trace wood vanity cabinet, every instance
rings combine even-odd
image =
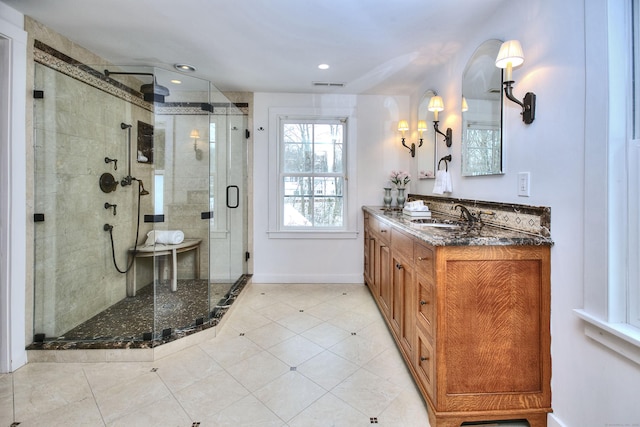
[[[392,297],[391,268],[390,232],[391,226],[373,216],[368,217],[367,224],[369,239],[369,263],[372,268],[370,276],[371,289],[379,305],[385,316],[389,315],[391,311]]]
[[[365,225],[371,226],[372,218],[377,221],[378,232],[368,227],[373,243],[380,238],[379,228],[386,224],[390,238],[389,255],[378,257],[380,271],[384,270],[383,263],[388,262],[392,275],[377,274],[379,281],[375,286],[365,273],[365,278],[390,328],[408,366],[428,405],[428,416],[432,427],[458,427],[464,422],[526,419],[532,427],[546,426],[547,413],[551,411],[550,302],[550,249],[549,245],[495,246],[433,246],[371,215]],[[384,295],[383,289],[391,289],[390,295]]]

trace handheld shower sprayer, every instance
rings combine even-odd
[[[139,194],[140,196],[149,195],[150,193],[144,187],[143,181],[138,179],[135,180],[138,181],[139,185]]]

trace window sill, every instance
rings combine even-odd
[[[574,311],[581,319],[585,321],[585,335],[618,353],[640,365],[640,329],[634,327],[625,323],[610,323],[597,318],[582,309],[575,309]]]
[[[310,231],[303,230],[299,231],[268,231],[269,238],[274,239],[355,239],[359,236],[357,231]]]

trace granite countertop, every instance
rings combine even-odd
[[[390,224],[395,226],[411,235],[420,239],[433,246],[470,246],[493,245],[499,246],[514,245],[553,245],[551,238],[479,223],[469,226],[465,225],[461,227],[450,228],[434,227],[423,227],[419,228],[413,225],[408,217],[404,216],[400,210],[386,210],[380,206],[363,206],[363,210]],[[432,218],[441,219],[457,220],[460,218],[446,215],[432,211]]]

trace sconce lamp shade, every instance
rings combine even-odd
[[[418,122],[418,132],[422,133],[423,132],[427,131],[427,125],[426,121],[422,120],[421,120],[419,121]]]
[[[464,112],[468,111],[469,107],[467,101],[465,97],[462,97],[462,105],[461,109],[463,113]]]
[[[434,112],[434,120],[438,122],[438,113],[444,110],[444,105],[443,100],[441,96],[433,96],[430,100],[428,106],[428,110]]]
[[[199,132],[197,129],[193,129],[190,134],[190,138],[197,139],[201,138],[200,137]]]
[[[405,120],[400,120],[398,123],[398,131],[403,132],[407,131],[409,130],[409,126],[407,121]]]
[[[513,81],[512,76],[512,67],[516,67],[520,65],[524,62],[524,56],[520,42],[516,40],[510,40],[504,42],[501,46],[495,64],[499,68],[506,69],[504,80],[507,81]]]
[[[524,61],[524,56],[522,48],[520,42],[517,40],[510,40],[502,43],[495,64],[499,68],[506,68],[509,62],[514,67],[521,65]]]
[[[444,110],[444,105],[443,100],[441,96],[433,96],[430,100],[428,106],[428,110],[434,112],[440,112]]]

